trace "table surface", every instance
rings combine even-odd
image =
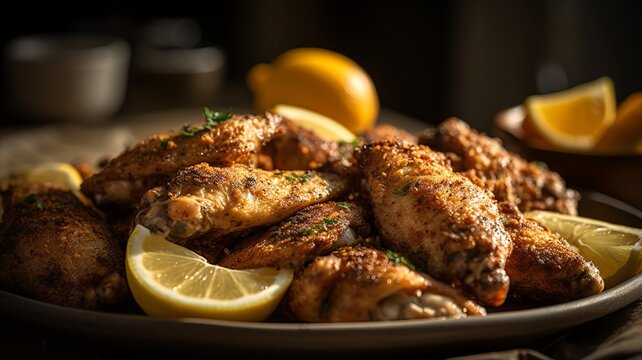
[[[626,307],[609,315],[542,339],[536,339],[515,349],[509,344],[489,344],[487,351],[501,352],[494,358],[516,359],[525,357],[536,358],[577,358],[591,355],[596,358],[618,354],[642,353],[642,298]],[[33,324],[5,315],[0,315],[0,352],[8,358],[18,357],[25,358],[80,358],[97,359],[122,358],[123,353],[129,356],[136,354],[144,355],[183,356],[188,349],[177,349],[175,354],[165,351],[160,353],[151,348],[142,348],[130,345],[114,344],[108,339],[87,339],[71,334]],[[116,151],[133,140],[130,133],[119,131],[119,125],[135,130],[136,134],[148,134],[159,125],[175,122],[177,118],[182,121],[179,125],[199,116],[198,110],[192,109],[171,111],[122,117],[109,125],[111,133],[104,136],[111,139],[109,145]],[[14,129],[10,131],[4,131],[0,137],[6,147],[12,141],[19,143],[20,136],[34,136],[33,132],[42,131],[43,139],[50,138],[52,133],[56,134],[56,127],[42,127],[38,129]],[[446,357],[469,356],[473,358],[488,358],[488,354],[472,353],[463,346],[457,348],[438,350],[424,349],[432,357]],[[394,112],[384,110],[382,117],[391,122],[411,130],[419,130],[417,121]],[[31,161],[35,162],[43,160],[40,155],[46,156],[46,152],[34,151],[31,156],[33,159],[8,158],[6,154],[0,153],[0,167],[8,168]],[[407,352],[396,350],[389,354],[379,351],[375,354],[368,353],[366,348],[363,352],[349,355],[358,358],[370,358],[374,355],[409,356],[416,354],[417,349]],[[252,349],[237,349],[226,355],[233,355],[237,358],[254,358],[261,354],[253,353]],[[273,354],[282,357],[310,357],[310,354]],[[89,158],[95,158],[101,154],[84,154]],[[203,355],[212,353],[196,351],[193,355]],[[93,129],[98,133],[103,131],[100,126]],[[70,150],[69,157],[78,155]],[[75,159],[69,158],[59,160],[70,161]],[[51,146],[45,142],[42,146]],[[218,349],[217,354],[222,355]]]

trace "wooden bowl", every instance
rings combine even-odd
[[[505,147],[531,161],[543,161],[550,169],[559,173],[566,181],[570,187],[589,189],[609,195],[642,210],[642,155],[631,154],[619,155],[612,155],[568,152],[541,148],[530,145],[525,141],[522,129],[522,124],[526,116],[525,109],[521,106],[517,106],[503,111],[496,115],[494,125],[495,135],[503,141]]]

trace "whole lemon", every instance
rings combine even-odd
[[[359,133],[373,126],[379,111],[379,101],[373,81],[367,73],[355,62],[343,55],[327,50],[315,48],[298,48],[283,53],[270,64],[259,64],[250,69],[247,77],[248,85],[254,94],[256,111],[271,110],[276,104],[286,104],[308,109],[328,117],[340,123],[353,132]]]

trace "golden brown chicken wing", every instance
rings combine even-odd
[[[464,317],[470,315],[485,315],[485,310],[473,301],[466,298],[458,291],[424,274],[414,271],[404,264],[397,261],[399,255],[361,246],[339,248],[328,256],[319,257],[302,272],[296,276],[286,297],[286,301],[292,311],[299,320],[308,322],[374,321],[449,317]]]
[[[347,181],[334,174],[306,171],[269,171],[238,165],[225,168],[212,167],[204,162],[183,170],[165,186],[158,187],[150,190],[144,195],[136,222],[171,240],[181,243],[206,233],[216,236],[220,236],[250,228],[279,222],[306,206],[327,201],[342,194],[347,189]]]
[[[418,140],[417,136],[414,135],[404,130],[389,124],[380,124],[364,132],[361,136],[364,143],[370,143],[386,141],[400,141],[407,142],[413,144],[417,144]]]
[[[479,133],[472,129],[464,122],[456,118],[450,118],[441,123],[433,134],[421,140],[435,150],[454,153],[459,161],[453,161],[453,167],[456,171],[461,172],[468,176],[480,179],[484,187],[494,193],[495,197],[498,201],[506,201],[516,204],[521,211],[538,209],[556,211],[569,214],[577,214],[577,204],[580,196],[576,191],[566,188],[564,180],[556,173],[547,169],[544,164],[537,162],[529,162],[517,155],[506,150],[499,141]]]
[[[117,157],[108,162],[103,169],[82,183],[82,191],[99,205],[122,204],[137,204],[142,194],[148,189],[156,185],[167,176],[171,176],[184,167],[204,162],[219,166],[228,166],[234,164],[255,165],[262,146],[274,136],[284,131],[280,125],[282,120],[281,116],[267,112],[261,115],[234,115],[216,125],[201,124],[185,128],[179,132],[153,136],[140,142]]]
[[[389,142],[368,144],[359,149],[356,155],[364,174],[366,184],[370,194],[375,218],[385,246],[405,255],[426,269],[430,275],[460,285],[475,296],[482,303],[498,307],[503,303],[508,292],[509,280],[504,269],[508,257],[512,249],[510,238],[503,226],[498,207],[491,194],[474,184],[467,178],[454,172],[443,154],[435,152],[424,146]]]
[[[128,293],[124,275],[124,255],[98,215],[69,192],[60,190],[44,185],[15,185],[3,194],[5,212],[0,227],[0,282],[3,286],[39,300],[67,306],[95,309],[121,303]]]
[[[296,213],[281,223],[271,227],[257,235],[243,241],[234,247],[230,254],[218,264],[227,268],[240,269],[270,267],[300,269],[306,263],[312,260],[317,256],[325,254],[340,247],[359,243],[363,236],[369,235],[370,227],[367,221],[367,209],[353,202],[328,202],[310,206]]]
[[[604,287],[604,282],[598,270],[593,263],[585,260],[566,240],[532,220],[525,218],[513,204],[503,203],[500,209],[507,219],[505,226],[513,241],[513,251],[507,262],[506,271],[511,281],[511,289],[521,295],[540,301],[550,303],[563,302],[596,294],[602,291]]]

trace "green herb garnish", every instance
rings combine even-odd
[[[169,139],[162,139],[160,143],[160,144],[163,149],[167,149],[169,141]]]
[[[351,145],[354,147],[358,146],[359,144],[358,140],[356,138],[351,141],[350,142],[342,140],[338,141],[338,145],[341,146]]]
[[[227,112],[219,112],[213,111],[207,107],[204,107],[202,113],[205,119],[205,123],[199,127],[192,128],[188,125],[184,125],[181,130],[181,134],[185,136],[193,136],[201,131],[208,130],[226,120],[232,117],[232,114]]]
[[[276,230],[272,232],[269,235],[270,238],[275,238],[281,235],[282,233],[282,231],[280,230]]]
[[[411,182],[407,182],[402,186],[396,189],[395,188],[394,194],[397,195],[402,196],[406,195],[411,186]]]
[[[532,161],[531,164],[542,169],[547,170],[548,168],[548,166],[544,162],[537,160],[536,161]]]
[[[412,270],[415,270],[416,268],[415,266],[402,256],[399,255],[391,250],[386,250],[386,255],[397,264],[402,264],[406,266]]]
[[[349,205],[345,202],[336,202],[337,206],[338,206],[343,209],[346,210],[350,210]]]
[[[325,225],[329,226],[333,225],[337,223],[337,220],[333,218],[323,218],[322,221],[323,221]]]
[[[311,179],[312,175],[308,173],[302,174],[304,175],[299,175],[295,173],[291,173],[290,175],[285,176],[285,179],[290,182],[297,182],[297,181],[301,184],[302,184]]]
[[[314,232],[310,229],[306,228],[299,230],[299,235],[303,236],[307,236],[312,234]]]

